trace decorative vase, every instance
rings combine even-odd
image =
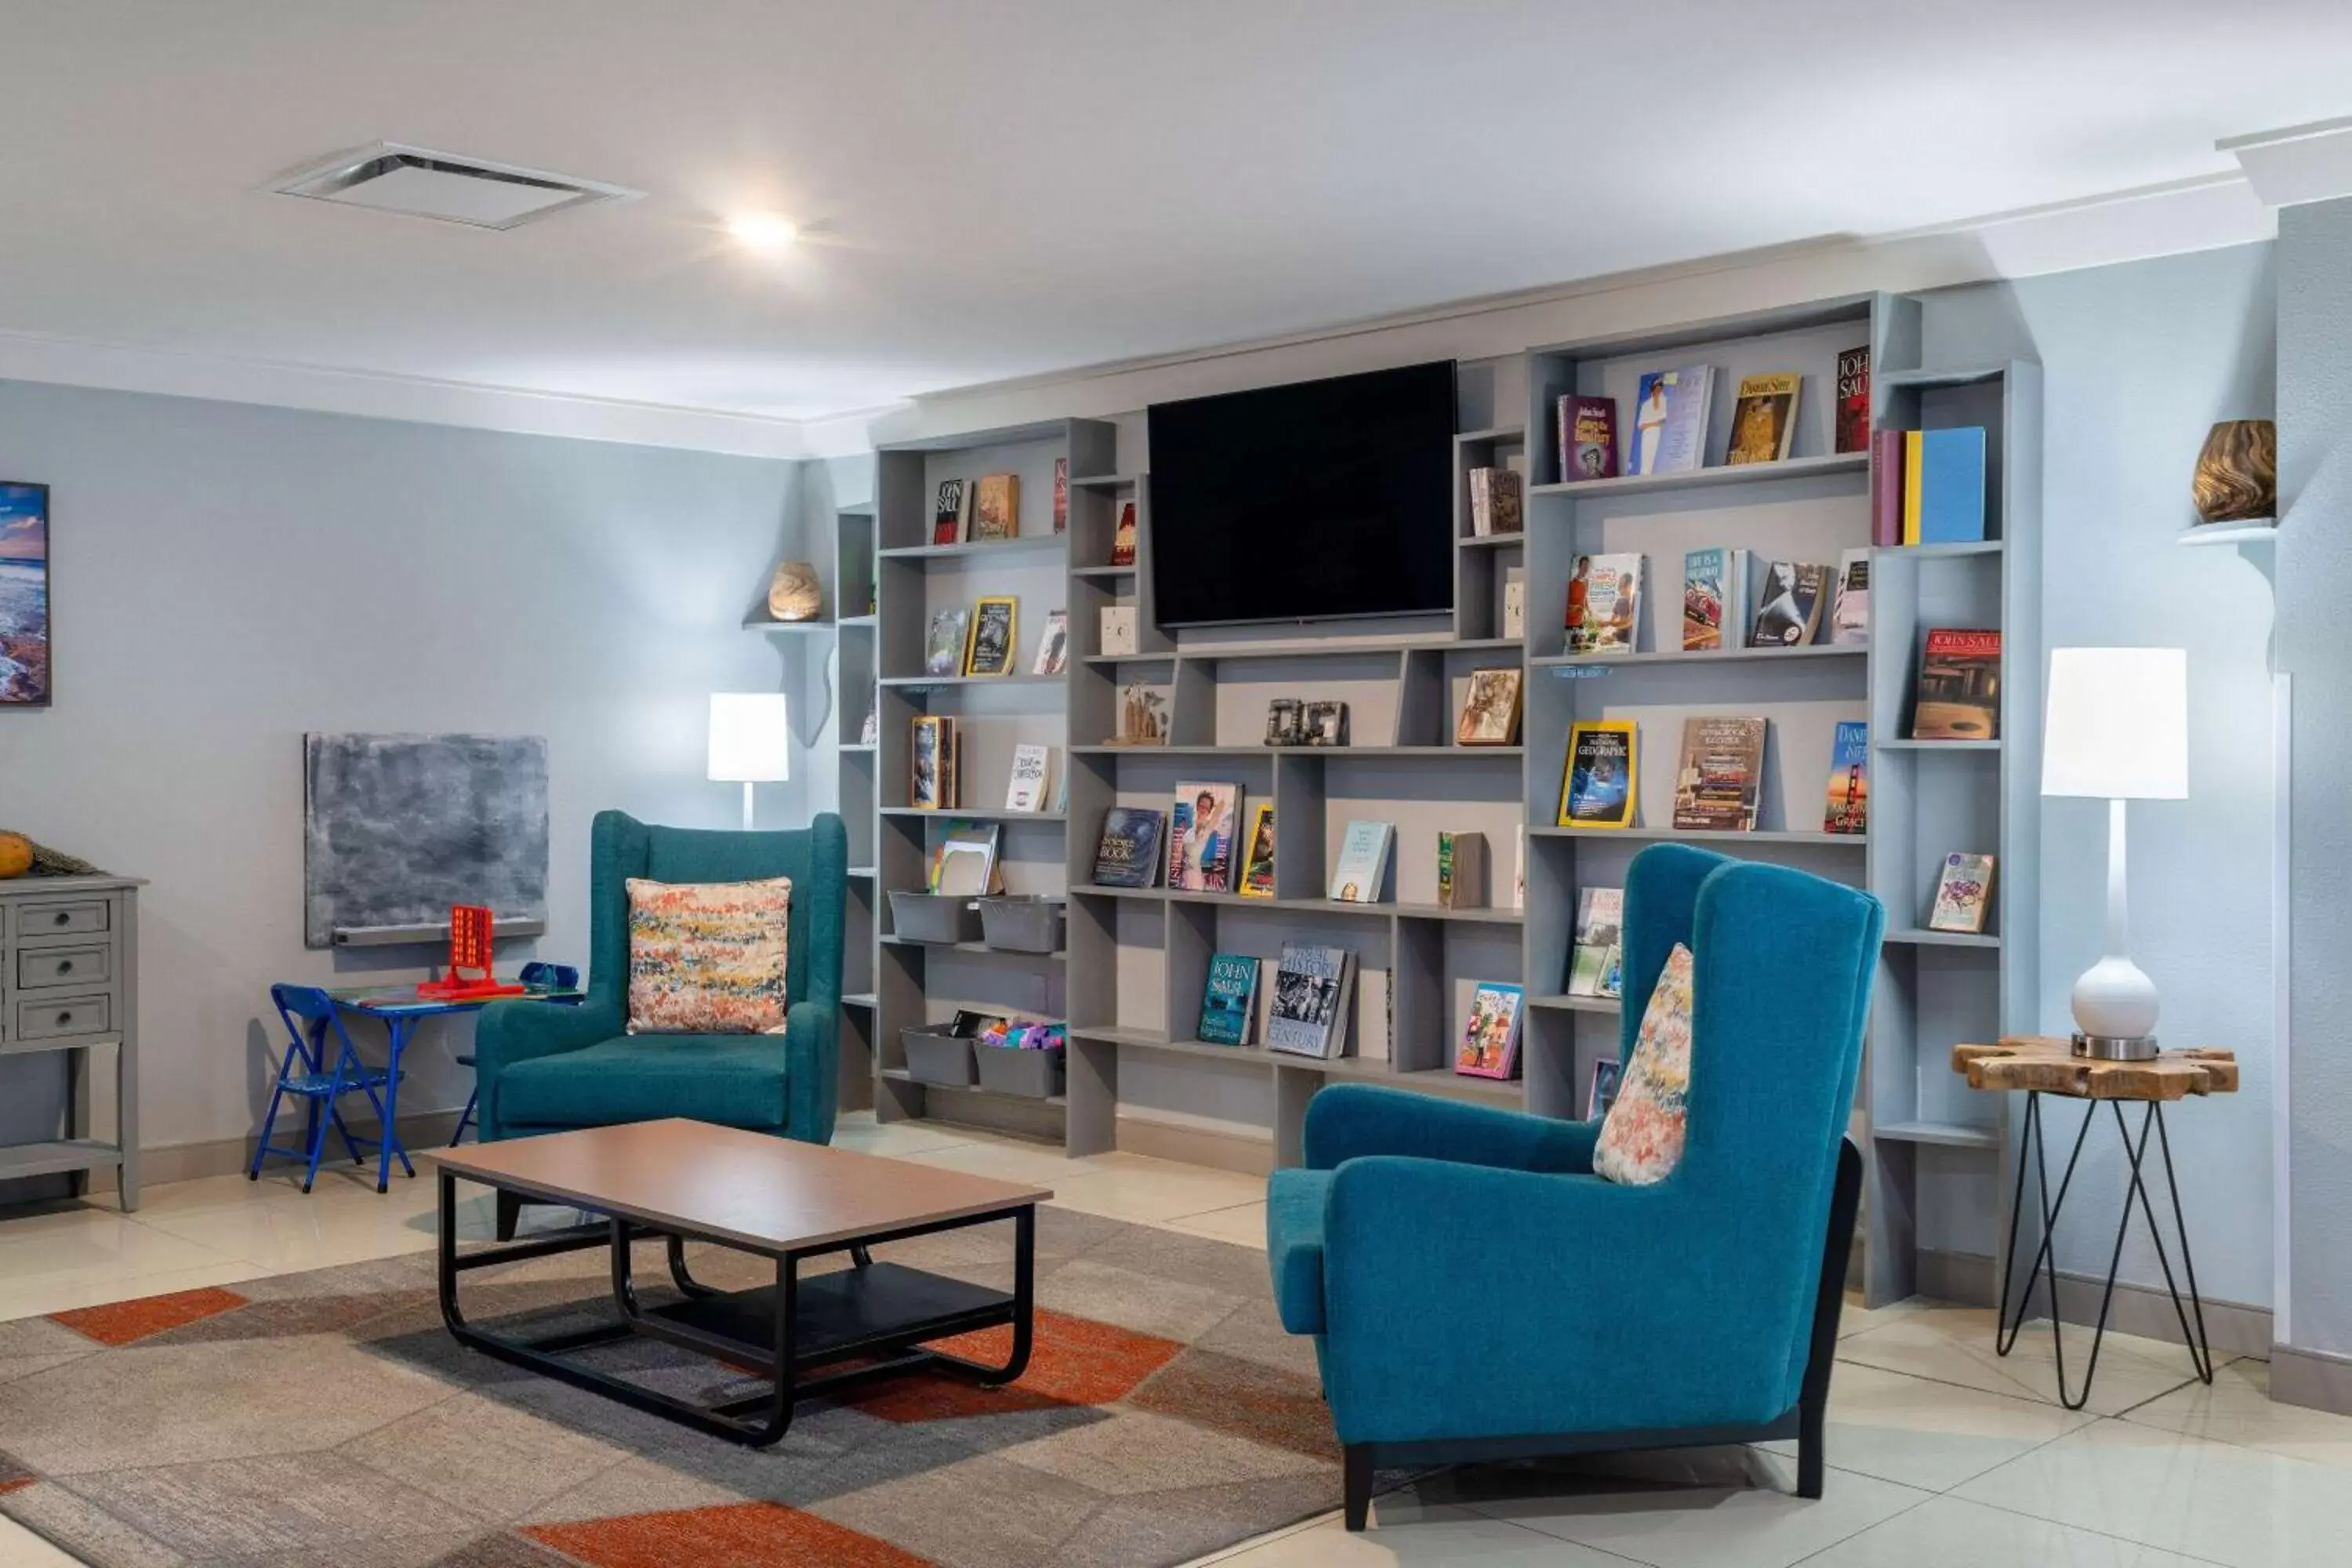
[[[778,621],[801,622],[816,620],[822,616],[822,595],[814,567],[808,562],[788,561],[777,566],[767,597],[771,616]]]
[[[2234,420],[2213,425],[2198,461],[2192,484],[2192,496],[2201,520],[2206,523],[2272,519],[2276,510],[2276,458],[2274,425],[2270,420]]]
[[[18,834],[0,832],[0,879],[14,879],[24,875],[32,869],[35,858],[34,846],[29,839]]]

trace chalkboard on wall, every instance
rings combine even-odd
[[[487,904],[500,923],[545,921],[549,851],[548,766],[544,738],[471,735],[311,734],[305,735],[305,942],[312,949],[404,927],[445,927],[452,904]]]

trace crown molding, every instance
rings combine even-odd
[[[2234,154],[2251,185],[2264,203],[2275,207],[2352,195],[2352,116],[2221,140],[2216,150]]]

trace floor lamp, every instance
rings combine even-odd
[[[781,693],[719,693],[710,695],[707,777],[711,781],[742,784],[742,830],[749,832],[754,828],[754,784],[788,780],[790,737],[787,697]]]

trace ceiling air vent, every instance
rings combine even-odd
[[[308,168],[271,189],[282,194],[499,230],[509,229],[562,212],[597,204],[632,199],[642,194],[626,188],[540,171],[484,162],[400,144],[378,143]]]

